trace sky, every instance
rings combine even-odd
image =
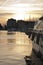
[[[43,16],[43,0],[0,0],[0,22],[2,23],[7,20],[7,19],[12,17],[18,20],[19,19],[24,19],[22,20],[27,19],[31,16],[31,18],[36,17],[38,17]]]
[[[7,6],[17,3],[23,3],[34,4],[41,4],[39,3],[43,4],[43,0],[0,0],[0,5],[2,5],[2,4]],[[3,4],[3,2],[4,2],[4,3]]]

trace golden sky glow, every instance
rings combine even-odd
[[[24,20],[25,19],[26,20],[30,18],[28,17],[34,18],[32,17],[37,17],[35,18],[42,16],[43,16],[43,0],[0,0],[0,22],[1,22],[8,19],[8,18],[12,18],[10,17],[17,19],[17,20],[20,19],[18,20],[23,19]],[[4,19],[4,20],[3,21],[3,19]]]

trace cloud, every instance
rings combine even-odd
[[[21,0],[22,3],[27,3],[34,4],[43,3],[43,0]]]
[[[0,0],[0,5],[3,6],[8,6],[19,3],[23,3],[34,4],[38,4],[43,3],[43,0]]]
[[[4,17],[11,16],[14,14],[12,13],[0,13],[0,17]]]
[[[0,0],[0,5],[1,3],[0,10],[1,13],[1,10],[7,10],[3,12],[14,12],[18,9],[20,8],[21,10],[22,8],[28,10],[28,11],[31,10],[29,11],[34,10],[43,10],[43,0]],[[19,4],[19,5],[18,6],[18,4]]]

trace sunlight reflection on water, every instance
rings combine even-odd
[[[31,55],[32,49],[32,42],[25,33],[19,32],[10,32],[10,33],[6,31],[0,31],[0,65],[25,65],[24,56],[27,55]]]

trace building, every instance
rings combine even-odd
[[[37,23],[35,24],[34,29],[35,30],[43,30],[43,17],[40,17]]]
[[[37,54],[39,58],[40,57],[43,61],[43,17],[40,17],[34,28],[35,31],[36,29],[36,32],[34,32],[38,35],[35,35],[33,42],[33,48]]]

